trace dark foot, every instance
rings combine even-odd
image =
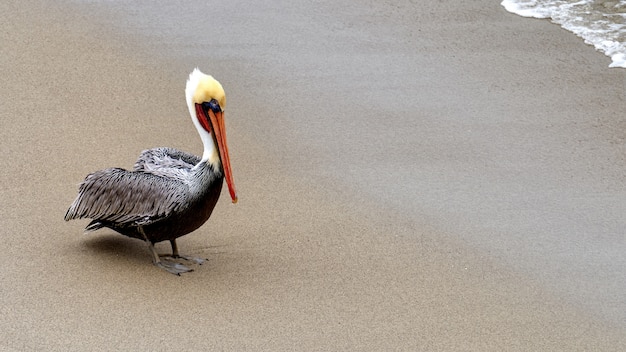
[[[194,270],[184,265],[179,263],[161,260],[159,261],[154,263],[156,266],[172,274],[178,275],[179,276],[183,273],[191,272]]]

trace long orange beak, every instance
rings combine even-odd
[[[225,175],[226,181],[232,201],[232,203],[237,203],[238,200],[233,180],[228,149],[225,130],[225,126],[223,116],[223,112],[214,112],[210,109],[208,109],[208,114],[213,128],[213,132],[218,145],[218,149]]]

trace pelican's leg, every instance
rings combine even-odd
[[[139,231],[148,245],[153,257],[153,264],[158,267],[170,273],[180,276],[181,273],[191,272],[193,270],[179,263],[161,260],[152,242],[148,239],[143,230],[141,225],[137,227]]]
[[[200,258],[193,257],[180,255],[178,251],[178,249],[175,238],[174,240],[170,240],[170,242],[172,250],[172,255],[171,257],[175,259],[181,259],[196,263],[197,264],[201,265],[203,264],[205,260]]]

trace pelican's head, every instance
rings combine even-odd
[[[211,164],[217,168],[222,168],[229,190],[233,203],[237,203],[237,197],[235,188],[233,182],[225,130],[224,117],[224,110],[226,103],[226,99],[224,90],[221,84],[211,76],[203,73],[197,68],[190,74],[185,90],[187,102],[192,119],[202,139],[204,146],[204,152],[202,160]]]

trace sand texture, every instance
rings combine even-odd
[[[521,18],[505,12],[495,1],[398,3],[390,1],[287,3],[272,1],[257,6],[244,2],[174,4],[87,2],[6,1],[0,2],[0,122],[2,205],[0,209],[0,351],[623,351],[626,346],[626,319],[624,234],[626,209],[624,93],[625,71],[606,68],[608,59],[550,22]],[[166,145],[201,155],[202,145],[187,113],[183,92],[186,76],[196,66],[220,79],[228,94],[227,131],[239,203],[230,204],[226,187],[211,219],[203,227],[179,240],[180,252],[209,259],[193,272],[177,278],[154,267],[145,244],[105,230],[83,236],[86,221],[62,221],[78,185],[89,172],[112,166],[130,168],[142,149]],[[168,244],[158,244],[158,251],[168,252]]]

